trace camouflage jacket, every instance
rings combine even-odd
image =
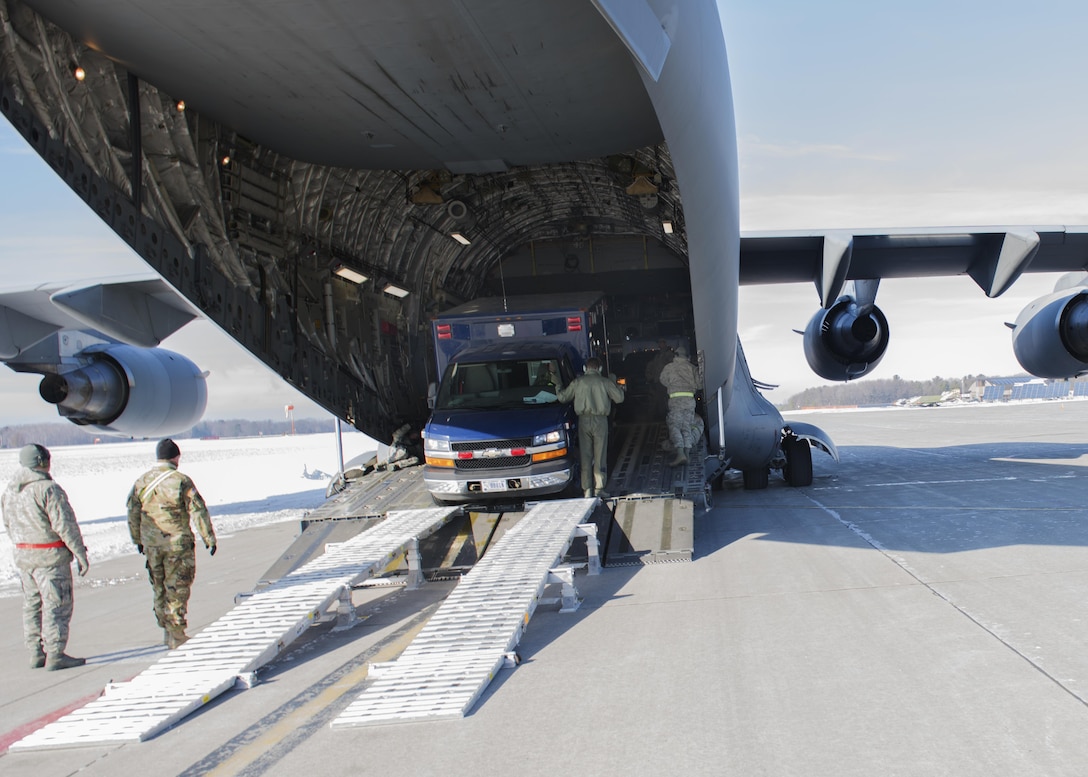
[[[660,381],[670,395],[677,392],[689,392],[693,394],[702,388],[697,367],[684,357],[676,356],[670,363],[663,368],[660,377]]]
[[[214,545],[216,540],[212,524],[204,501],[190,478],[177,470],[173,463],[160,461],[136,481],[127,499],[127,507],[130,535],[134,544],[166,550],[184,550],[194,547],[194,537],[190,522],[194,522],[206,546]]]
[[[87,551],[73,511],[64,490],[45,472],[20,466],[0,498],[5,528],[14,547],[15,564],[21,569],[69,565],[76,556],[86,565]],[[17,544],[48,545],[60,542],[64,544],[50,548],[18,548]]]

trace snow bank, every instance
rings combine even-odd
[[[324,501],[327,482],[338,466],[334,432],[313,435],[178,441],[182,454],[179,469],[191,477],[207,503],[217,535],[224,536],[246,528],[296,520]],[[128,535],[125,501],[134,480],[154,462],[155,440],[107,445],[59,446],[51,449],[53,477],[65,490],[74,509],[89,552],[91,564],[136,551]],[[18,593],[18,578],[12,555],[12,543],[0,525],[0,597]],[[345,431],[343,438],[344,462],[377,449],[377,443],[362,433]],[[18,450],[0,450],[0,488],[5,487],[18,467]]]

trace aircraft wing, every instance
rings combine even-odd
[[[1083,270],[1088,264],[1088,227],[1033,227],[1017,227],[905,229],[857,232],[850,231],[742,233],[741,240],[740,283],[751,285],[810,281],[815,282],[825,309],[837,300],[846,281],[891,278],[970,275],[989,297],[998,297],[1024,272],[1055,272]]]
[[[80,284],[43,284],[29,288],[0,290],[0,360],[10,360],[50,335],[63,329],[93,329],[117,341],[146,348],[156,347],[164,339],[198,316],[188,305],[161,277],[127,276]]]
[[[0,360],[13,371],[43,375],[39,390],[42,399],[56,406],[60,416],[76,424],[127,437],[150,437],[174,434],[192,427],[201,417],[207,403],[206,374],[185,356],[157,347],[163,339],[198,316],[169,284],[157,277],[129,276],[96,281],[88,284],[44,284],[29,288],[0,290]]]

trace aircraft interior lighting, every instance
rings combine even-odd
[[[333,273],[341,278],[354,283],[359,284],[366,282],[370,277],[354,269],[343,264],[338,264],[333,268]]]

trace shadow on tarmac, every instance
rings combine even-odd
[[[758,535],[759,541],[854,547],[860,536],[886,550],[943,554],[1018,545],[1088,546],[1088,445],[1020,442],[924,448],[892,448],[880,446],[841,446],[839,465],[821,456],[815,463],[815,478],[811,487],[791,488],[774,476],[767,490],[745,491],[739,477],[728,476],[716,505],[727,510],[725,521],[715,519],[716,511],[700,521],[696,535],[696,556],[711,554],[743,538]],[[775,506],[810,508],[803,519],[783,519]]]

